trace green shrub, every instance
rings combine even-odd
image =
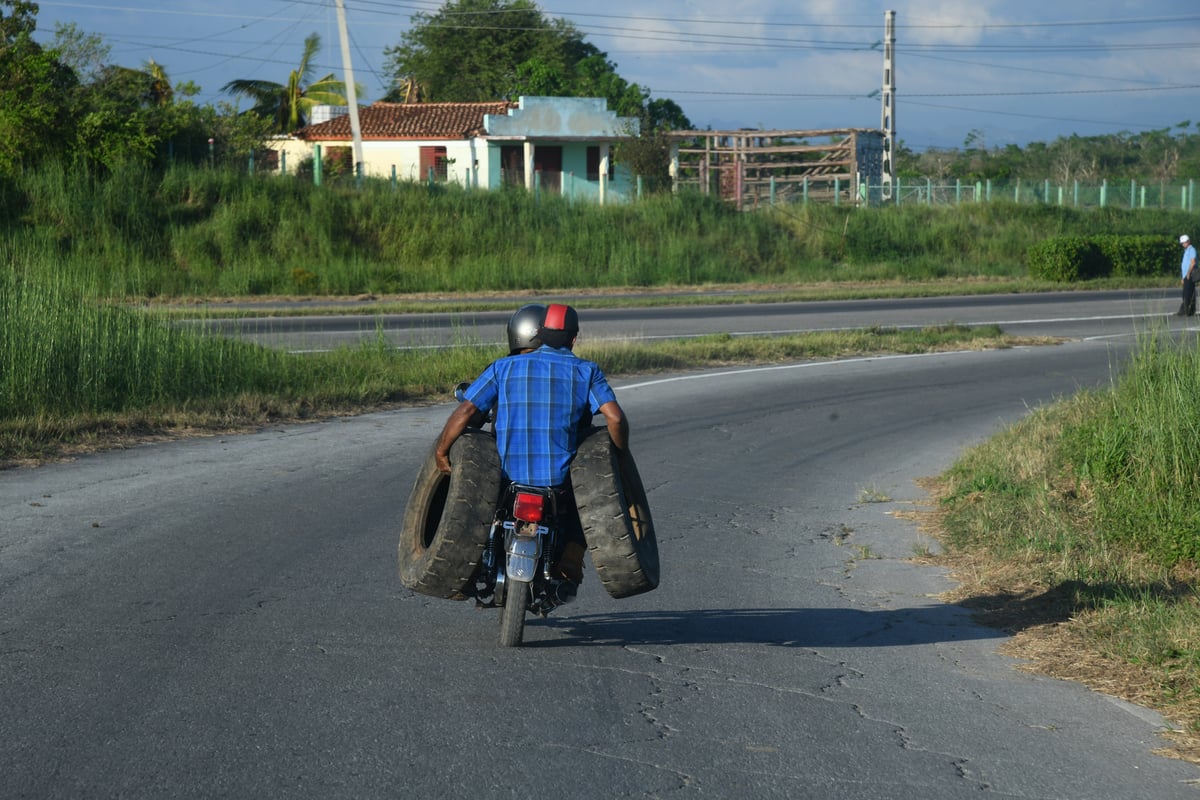
[[[1144,235],[1136,236],[1104,235],[1093,237],[1104,259],[1109,263],[1111,275],[1127,277],[1173,274],[1175,266],[1176,246],[1173,237]]]
[[[1027,262],[1030,277],[1055,282],[1070,282],[1098,277],[1107,273],[1106,262],[1094,240],[1086,237],[1068,236],[1047,239],[1033,245],[1028,249]]]

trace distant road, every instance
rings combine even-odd
[[[1156,290],[989,295],[983,296],[662,307],[649,308],[589,309],[582,313],[584,338],[641,340],[699,336],[708,334],[763,335],[870,327],[922,327],[952,322],[969,325],[999,324],[1010,334],[1072,336],[1115,334],[1163,320],[1178,307],[1178,291]],[[334,349],[382,336],[391,346],[416,348],[503,341],[505,323],[511,312],[475,312],[465,313],[306,316],[213,320],[205,322],[212,330],[278,348],[301,351]]]

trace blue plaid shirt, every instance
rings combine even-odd
[[[482,411],[496,410],[495,428],[501,465],[509,480],[534,486],[555,486],[566,482],[578,445],[578,425],[586,411],[597,412],[602,405],[617,399],[600,367],[573,354],[570,350],[543,346],[534,352],[497,359],[465,390],[464,397]]]

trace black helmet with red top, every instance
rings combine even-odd
[[[574,308],[565,304],[554,303],[547,306],[544,318],[539,333],[539,337],[543,344],[558,348],[570,347],[579,332],[579,323],[578,314]]]

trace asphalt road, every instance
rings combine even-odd
[[[1160,320],[1179,306],[1178,290],[1171,289],[992,295],[963,297],[719,305],[695,305],[653,308],[586,309],[582,314],[584,340],[649,340],[717,334],[755,335],[852,329],[870,326],[917,327],[948,323],[971,325],[999,324],[1013,334],[1083,336],[1127,332],[1131,325]],[[512,311],[391,315],[354,313],[316,316],[287,315],[288,310],[311,307],[313,303],[276,303],[271,309],[282,316],[265,318],[215,319],[184,324],[205,325],[210,331],[292,351],[322,351],[382,339],[392,346],[404,348],[434,348],[504,341],[504,326]],[[374,303],[343,303],[325,307],[330,312],[350,304],[368,311]],[[572,298],[538,298],[538,302],[572,302]]]
[[[0,797],[627,798],[1192,798],[1200,769],[1154,755],[1163,721],[1151,712],[1068,683],[1028,675],[996,651],[1005,638],[935,596],[954,584],[943,572],[908,561],[933,543],[897,514],[922,497],[913,479],[941,471],[961,452],[1044,401],[1109,380],[1149,317],[1087,306],[1049,327],[1090,329],[1089,337],[1052,347],[729,370],[616,381],[659,532],[664,581],[654,593],[619,601],[607,597],[590,574],[576,603],[526,626],[526,648],[500,650],[497,613],[409,593],[395,579],[395,547],[407,490],[450,405],[130,449],[0,474]],[[970,303],[932,309],[928,323],[974,314]],[[1058,303],[1042,307],[1045,320],[1074,313]]]

